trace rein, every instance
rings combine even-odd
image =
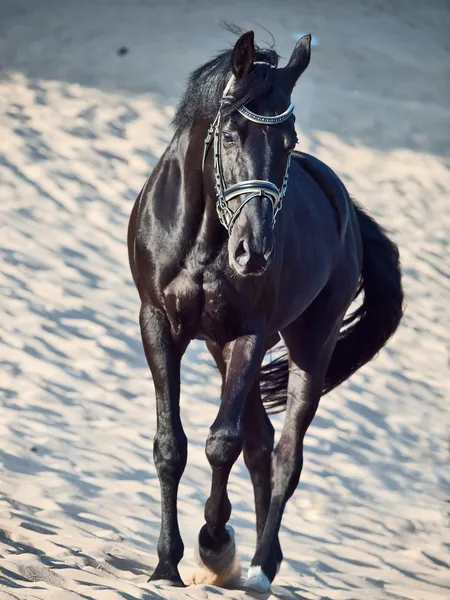
[[[226,86],[220,103],[220,107],[216,117],[208,129],[204,142],[204,148],[202,164],[202,170],[204,171],[207,155],[213,140],[214,157],[213,170],[214,168],[215,189],[217,198],[216,208],[220,222],[230,234],[235,222],[245,205],[254,198],[268,198],[272,205],[272,227],[275,226],[277,216],[282,207],[282,203],[288,184],[288,177],[291,155],[289,155],[282,184],[279,189],[273,182],[262,180],[249,180],[227,187],[223,175],[220,138],[221,132],[221,106],[230,99],[227,95],[233,80],[233,75]],[[244,106],[237,109],[240,114],[250,121],[266,125],[275,125],[288,119],[293,113],[295,106],[291,104],[284,112],[278,115],[267,116],[254,113]],[[234,212],[227,204],[237,197],[246,194]]]

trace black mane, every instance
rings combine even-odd
[[[190,126],[194,120],[202,117],[212,121],[216,115],[224,89],[231,75],[231,60],[232,50],[224,50],[214,58],[192,72],[188,80],[187,86],[179,104],[172,123],[177,131],[184,130]],[[226,107],[226,111],[230,112],[265,93],[272,86],[274,67],[278,66],[279,56],[273,48],[265,49],[255,47],[255,61],[266,63],[270,66],[257,65],[235,86],[233,94],[234,102]]]

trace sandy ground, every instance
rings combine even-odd
[[[299,488],[287,510],[280,534],[286,559],[273,589],[273,597],[319,600],[442,599],[450,597],[449,458],[449,244],[450,12],[449,2],[308,0],[186,1],[6,1],[0,2],[0,221],[2,250],[0,348],[0,599],[99,600],[251,598],[245,591],[199,586],[175,590],[145,583],[155,565],[159,515],[159,488],[151,457],[155,420],[153,389],[141,347],[137,321],[138,300],[128,269],[125,240],[127,221],[134,198],[170,138],[170,119],[188,73],[233,39],[217,25],[222,17],[251,27],[251,19],[271,29],[282,55],[289,56],[295,32],[313,31],[320,43],[295,95],[301,147],[328,162],[341,175],[351,191],[390,230],[401,249],[408,309],[398,334],[376,360],[323,400],[307,438],[305,468]],[[183,569],[193,567],[192,552],[211,478],[202,446],[216,413],[220,386],[203,345],[196,342],[187,353],[183,371],[183,418],[190,442],[189,463],[180,491],[179,515],[187,549]],[[244,568],[249,564],[255,542],[251,484],[241,461],[231,476],[232,519]],[[259,40],[270,39],[262,29],[256,29]],[[116,54],[122,45],[130,49],[123,57]]]

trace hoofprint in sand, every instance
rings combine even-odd
[[[159,486],[151,458],[155,421],[153,388],[140,344],[137,318],[138,300],[128,269],[125,243],[127,219],[137,192],[169,139],[173,101],[168,93],[158,95],[128,86],[114,89],[97,79],[79,84],[64,75],[85,60],[71,44],[71,61],[55,77],[41,76],[48,43],[35,32],[46,25],[56,31],[60,20],[17,12],[2,20],[2,46],[15,47],[18,56],[2,66],[1,95],[0,219],[3,260],[0,275],[1,296],[0,535],[0,599],[53,599],[247,598],[255,596],[241,588],[225,590],[203,583],[181,591],[145,583],[156,563],[156,544],[159,526]],[[305,465],[300,486],[287,508],[280,538],[286,558],[272,591],[274,598],[403,599],[427,600],[448,597],[450,582],[448,501],[449,377],[448,306],[450,295],[447,260],[450,181],[442,135],[450,114],[439,100],[439,82],[430,99],[398,98],[396,89],[380,97],[355,81],[356,92],[344,91],[337,81],[324,81],[320,55],[315,77],[314,54],[309,77],[296,97],[301,147],[329,163],[343,178],[353,194],[391,231],[401,250],[407,299],[406,316],[398,333],[376,360],[323,400],[306,440]],[[183,371],[182,415],[189,441],[189,463],[180,488],[179,514],[187,553],[181,571],[188,578],[195,567],[193,551],[211,478],[203,444],[217,410],[219,382],[203,344],[194,343],[187,353]],[[244,574],[253,553],[255,540],[252,488],[242,461],[235,466],[230,481],[232,520]],[[126,55],[120,58],[113,51],[120,37],[105,26],[92,41],[107,73],[116,60],[145,62],[142,47]],[[303,29],[315,23],[322,58],[333,32],[311,8],[305,9]],[[192,42],[185,74],[223,45],[210,37],[205,48]],[[398,44],[392,74],[399,74],[403,50],[413,47],[400,22],[391,44]],[[171,60],[162,55],[151,63],[151,82],[167,80]],[[372,31],[357,12],[369,48],[373,33],[386,23],[374,13]],[[416,13],[416,25],[439,32],[445,17],[423,19]],[[442,58],[433,46],[426,62],[438,81]],[[140,35],[141,8],[123,25]],[[77,12],[61,21],[68,32],[76,29]],[[90,19],[99,24],[113,19],[94,9]],[[373,64],[364,46],[357,65]],[[349,58],[346,63],[349,74],[358,72]],[[127,83],[143,73],[122,75]],[[33,73],[20,66],[20,61],[33,65]],[[277,17],[265,4],[263,15]],[[64,36],[53,36],[64,50]],[[155,9],[157,24],[165,9]],[[237,18],[237,8],[232,5],[230,18]],[[354,135],[344,134],[343,121]],[[281,35],[286,24],[275,23]]]

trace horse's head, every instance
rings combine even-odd
[[[214,151],[216,188],[219,199],[218,208],[219,216],[229,232],[228,250],[230,266],[240,275],[262,274],[269,264],[274,245],[274,223],[286,188],[290,157],[297,140],[294,124],[293,107],[290,100],[292,90],[298,78],[308,65],[310,58],[310,36],[305,36],[298,42],[286,67],[279,69],[255,59],[254,34],[249,31],[240,37],[236,43],[231,56],[232,77],[225,91],[215,128]]]

